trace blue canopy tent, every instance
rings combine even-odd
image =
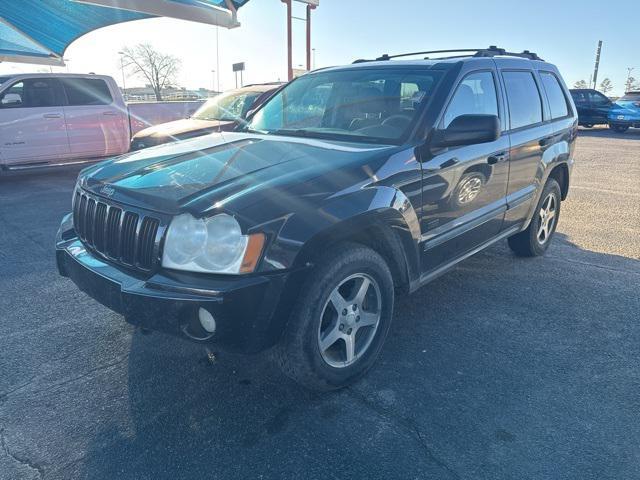
[[[64,66],[63,56],[66,49],[74,40],[89,32],[106,26],[129,21],[157,17],[165,17],[176,18],[232,28],[240,25],[236,17],[236,10],[250,0],[0,0],[0,61],[18,62]]]

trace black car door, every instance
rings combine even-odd
[[[544,170],[544,160],[545,152],[552,144],[554,133],[552,126],[546,119],[548,112],[542,101],[541,90],[536,76],[532,70],[504,70],[500,71],[507,100],[510,122],[510,139],[511,143],[507,203],[508,208],[505,218],[504,229],[514,228],[527,219],[536,199],[536,193],[540,187]]]
[[[577,90],[571,92],[577,111],[580,125],[592,125],[593,122],[589,98],[586,91],[582,90]]]
[[[423,162],[423,206],[421,210],[422,250],[422,274],[427,274],[462,256],[498,234],[502,226],[506,203],[505,199],[508,177],[509,138],[501,135],[497,140],[488,143],[451,147],[432,152],[432,156]],[[445,129],[456,117],[466,114],[487,114],[499,116],[505,126],[504,113],[495,72],[490,69],[467,72],[458,84],[438,124],[437,129]]]

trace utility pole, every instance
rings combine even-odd
[[[214,69],[211,70],[212,76],[212,91],[217,92],[215,85],[216,75],[215,77],[216,70]]]
[[[220,26],[216,25],[216,70],[215,68],[216,73],[217,87],[217,91],[220,91],[220,79],[219,74],[220,76],[219,54],[219,27]]]
[[[121,69],[122,77],[123,91],[123,95],[126,100],[126,89],[125,76],[123,60],[124,52],[120,51],[117,53],[120,55]]]
[[[598,43],[598,47],[597,47],[595,63],[593,77],[593,88],[596,89],[597,83],[597,78],[600,60],[602,45],[602,41],[601,39]]]

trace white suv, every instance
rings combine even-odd
[[[106,76],[66,74],[23,74],[0,77],[0,169],[28,168],[36,165],[65,163],[126,153],[129,149],[130,129],[127,107],[113,78]]]

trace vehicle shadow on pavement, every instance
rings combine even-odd
[[[275,370],[264,355],[246,357],[222,353],[217,364],[209,365],[202,347],[160,334],[132,333],[127,372],[116,420],[99,424],[73,477],[97,479],[260,478],[518,478],[632,478],[637,472],[632,461],[640,434],[636,418],[640,393],[636,359],[640,357],[639,295],[640,261],[580,249],[559,233],[545,258],[516,259],[503,242],[474,257],[412,295],[398,298],[394,324],[380,360],[364,379],[346,390],[321,395],[304,391]]]
[[[616,132],[610,129],[605,127],[606,128],[593,128],[589,129],[585,128],[579,128],[579,137],[584,137],[607,138],[626,140],[640,140],[640,128],[631,128],[623,133]]]

